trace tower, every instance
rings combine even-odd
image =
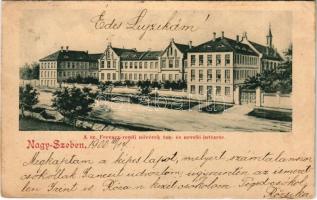
[[[272,48],[272,40],[273,38],[271,30],[271,23],[269,26],[269,30],[267,36],[266,35],[267,41],[267,46],[271,48]]]

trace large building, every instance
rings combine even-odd
[[[154,80],[159,78],[157,76],[159,67],[159,56],[161,52],[157,51],[151,51],[139,52],[134,49],[116,48],[111,46],[111,43],[109,43],[104,53],[101,57],[99,61],[99,80],[104,82],[109,81],[119,81],[128,80],[132,81],[145,80]]]
[[[269,32],[266,46],[249,41],[245,32],[241,41],[238,35],[235,40],[225,37],[223,31],[220,37],[216,37],[216,33],[213,34],[212,40],[208,41],[193,48],[188,52],[188,77],[187,86],[189,95],[193,98],[206,100],[210,100],[233,103],[234,101],[234,91],[236,87],[242,84],[249,77],[254,76],[264,70],[269,69],[276,68],[283,60],[272,44],[272,34],[270,29]]]
[[[94,77],[98,78],[98,60],[102,54],[88,54],[88,51],[79,51],[69,50],[67,45],[66,48],[61,47],[61,49],[39,60],[40,62],[40,75],[39,73],[40,81],[40,85],[48,87],[55,87],[61,82],[69,78],[74,78],[78,76],[85,77]]]
[[[172,39],[168,46],[162,51],[154,51],[150,50],[146,51],[138,51],[135,49],[118,48],[114,47],[109,43],[102,56],[99,62],[99,81],[123,81],[127,80],[132,81],[142,81],[146,80],[155,81],[177,81],[186,79],[186,63],[187,53],[191,46],[191,44],[187,45],[177,43]]]
[[[88,51],[75,51],[61,48],[60,50],[44,58],[40,59],[40,84],[43,86],[50,86],[54,87],[58,83],[63,81],[71,77],[97,77],[101,82],[131,81],[135,82],[147,80],[154,81],[177,81],[182,80],[187,82],[187,91],[191,98],[207,100],[211,100],[234,103],[234,92],[238,85],[243,84],[246,79],[264,71],[274,69],[284,60],[274,47],[271,28],[270,26],[266,38],[266,45],[262,45],[252,41],[248,40],[246,31],[243,35],[241,39],[238,35],[235,39],[226,38],[223,31],[220,37],[216,37],[216,33],[213,33],[212,39],[194,47],[191,41],[187,44],[176,43],[173,38],[164,50],[160,51],[138,51],[134,48],[129,49],[113,47],[110,42],[102,54],[88,54]]]

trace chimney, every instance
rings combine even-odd
[[[111,47],[112,46],[110,41],[109,43],[108,41],[108,47]]]
[[[239,35],[236,35],[236,42],[240,42]]]
[[[243,39],[247,39],[247,32],[244,32],[243,35]]]
[[[192,41],[189,41],[189,49],[193,48],[192,47]]]
[[[170,41],[172,44],[174,42],[174,38],[171,38]]]
[[[216,32],[213,32],[213,41],[217,40],[216,39]]]
[[[222,31],[221,33],[221,37],[223,40],[224,36],[224,31]]]
[[[88,54],[88,50],[86,50],[87,55]]]
[[[63,46],[61,46],[61,53],[63,50]]]
[[[66,46],[66,52],[68,52],[69,46]]]

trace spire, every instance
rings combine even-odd
[[[269,29],[267,37],[268,36],[272,37],[271,27],[271,23],[269,25]]]
[[[266,35],[267,41],[267,46],[271,48],[272,48],[272,38],[273,38],[271,30],[271,24],[269,24],[269,28],[267,36]]]

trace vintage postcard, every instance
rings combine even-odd
[[[314,198],[315,94],[315,2],[236,2],[124,1],[117,2],[111,1],[5,1],[2,5],[2,61],[1,65],[2,95],[2,120],[1,167],[2,195],[6,197],[93,197],[122,198]]]

